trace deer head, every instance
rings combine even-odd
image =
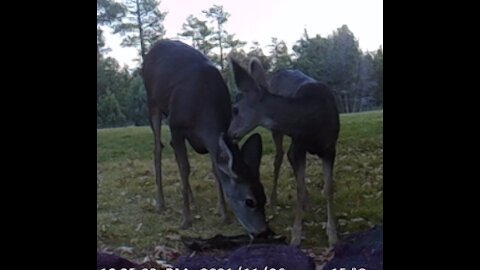
[[[264,111],[262,101],[268,86],[266,77],[266,73],[262,65],[258,59],[254,58],[250,62],[248,71],[239,65],[235,60],[231,59],[231,63],[234,75],[236,85],[241,92],[243,97],[234,104],[232,110],[233,118],[228,131],[229,135],[233,138],[237,139],[241,138],[257,126],[263,121]]]
[[[264,208],[266,201],[264,190],[259,178],[259,169],[262,153],[262,141],[259,134],[254,134],[249,137],[243,145],[241,149],[222,133],[218,142],[218,150],[216,159],[219,175],[226,198],[235,215],[245,229],[253,236],[261,234],[268,230],[265,218],[265,212]]]

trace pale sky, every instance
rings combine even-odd
[[[166,30],[165,38],[177,39],[177,34],[181,31],[182,25],[190,14],[203,19],[202,10],[206,10],[214,5],[223,5],[225,11],[231,14],[224,28],[230,33],[234,33],[238,39],[248,42],[244,49],[248,52],[252,41],[258,41],[262,47],[270,44],[272,36],[286,41],[290,52],[292,45],[302,36],[304,27],[312,37],[319,33],[324,38],[345,23],[358,40],[360,48],[364,51],[373,51],[383,45],[383,0],[161,0],[160,11],[169,11],[163,23]],[[122,66],[126,63],[131,69],[137,65],[132,59],[138,56],[136,49],[120,47],[121,37],[118,35],[111,35],[109,30],[105,30],[106,45],[112,49],[108,55],[116,58]]]

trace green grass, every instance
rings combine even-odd
[[[113,250],[119,247],[132,247],[132,253],[123,255],[132,259],[142,257],[153,252],[155,246],[166,246],[183,251],[183,246],[179,239],[181,235],[201,237],[211,237],[217,234],[231,235],[245,233],[230,211],[232,223],[225,226],[214,212],[216,197],[215,184],[208,155],[199,155],[189,148],[191,171],[190,180],[196,201],[192,208],[192,214],[195,218],[192,228],[185,230],[178,230],[180,222],[181,189],[178,170],[170,144],[170,135],[167,127],[162,126],[162,141],[166,146],[163,152],[162,164],[164,188],[168,210],[162,216],[155,212],[155,185],[153,165],[153,136],[150,127],[133,127],[97,130],[97,248]],[[383,110],[364,113],[341,115],[341,130],[338,146],[334,178],[335,184],[335,204],[340,236],[383,223]],[[307,213],[302,247],[316,250],[320,250],[327,246],[327,239],[323,227],[326,220],[325,199],[321,192],[323,184],[322,177],[321,160],[308,154],[307,163],[306,179],[312,210]],[[274,210],[267,207],[266,211],[272,228],[275,232],[290,237],[290,229],[294,219],[293,210],[295,206],[296,188],[292,170],[285,156],[282,166],[279,181],[278,207]],[[270,133],[266,129],[258,128],[253,132],[259,132],[263,137],[264,153],[260,170],[262,180],[268,197],[272,188],[274,148]],[[284,139],[284,146],[288,150],[289,139]]]

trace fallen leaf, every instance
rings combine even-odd
[[[168,234],[170,235],[166,235],[165,238],[169,240],[176,241],[180,241],[181,239],[180,235],[176,234]]]
[[[353,218],[349,220],[352,222],[360,222],[365,221],[365,219],[361,217],[356,217],[358,218]]]
[[[179,257],[181,254],[178,250],[164,246],[156,246],[154,249],[154,253],[152,254],[156,257],[154,258],[160,258],[167,261],[172,261]]]
[[[132,254],[133,252],[133,247],[123,246],[121,246],[117,248],[114,250],[121,253],[119,254],[127,253]]]

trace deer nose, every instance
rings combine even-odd
[[[261,232],[256,234],[252,234],[253,237],[256,238],[264,238],[262,239],[272,238],[277,235],[269,228],[268,224],[267,224],[265,229]]]

